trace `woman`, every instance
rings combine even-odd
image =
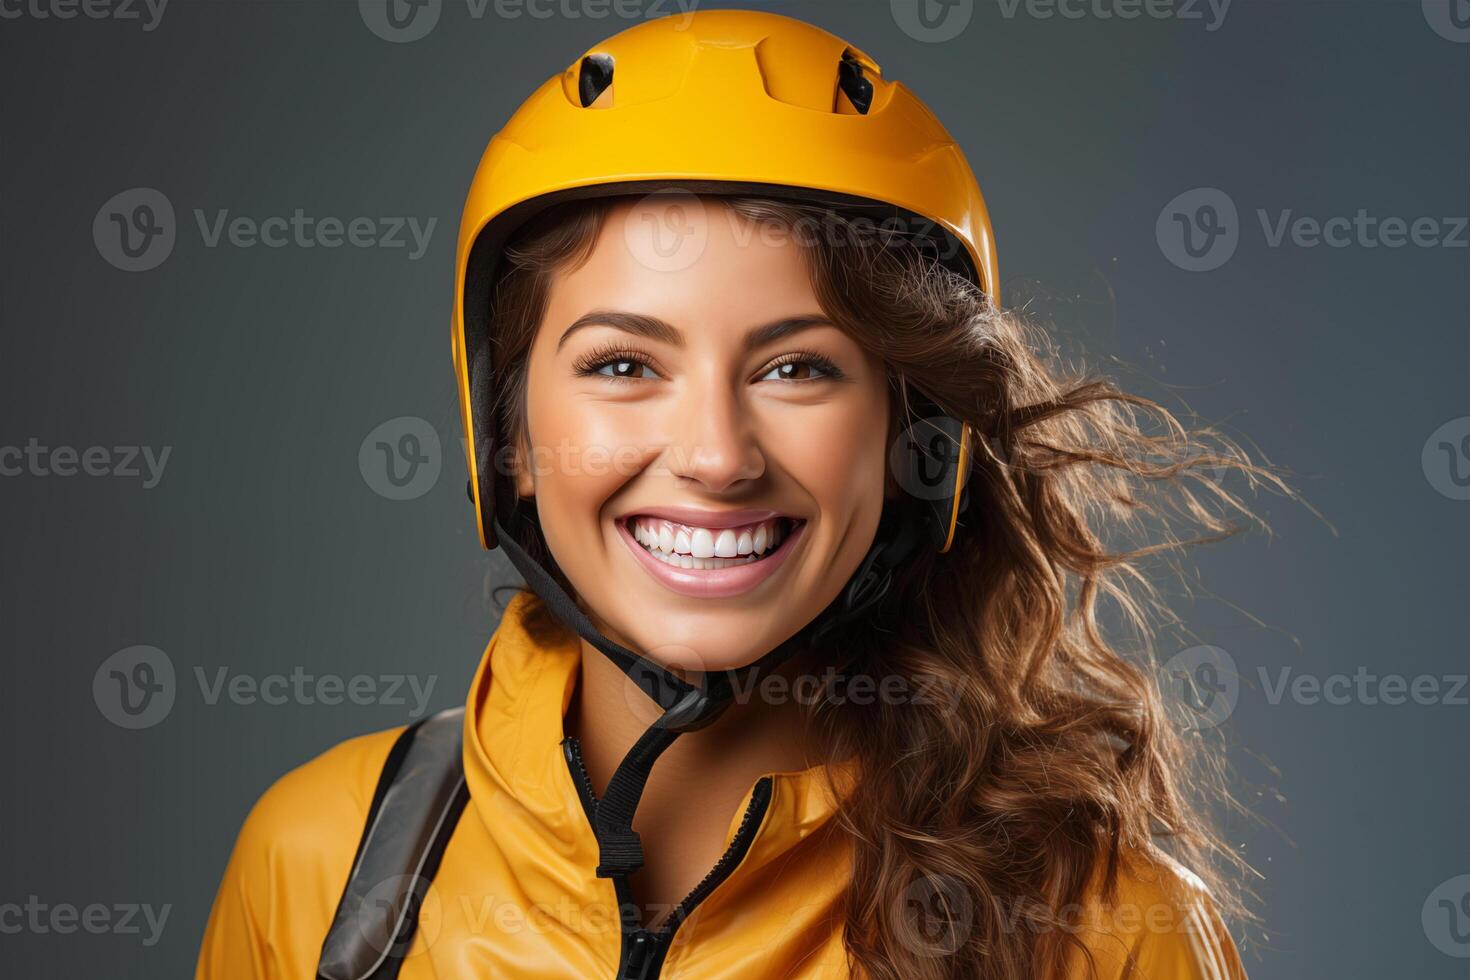
[[[1163,715],[1155,684],[1097,624],[1104,600],[1146,642],[1149,594],[1137,561],[1181,542],[1175,524],[1223,535],[1242,505],[1200,471],[1262,476],[1229,442],[1185,432],[1157,405],[1057,369],[1036,334],[999,308],[989,221],[968,164],[930,112],[861,51],[803,22],[762,12],[706,11],[644,23],[611,38],[538,89],[491,144],[472,185],[461,233],[454,348],[481,541],[504,549],[530,586],[509,601],[461,712],[348,741],[284,776],[247,818],[214,905],[198,977],[520,977],[1243,978],[1222,914],[1238,911],[1237,886],[1193,790],[1203,769]]]

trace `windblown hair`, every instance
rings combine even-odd
[[[937,679],[943,699],[822,700],[808,708],[809,731],[827,759],[856,759],[861,781],[836,818],[853,845],[853,877],[845,901],[845,939],[854,974],[884,980],[1054,978],[1084,950],[1065,914],[1092,894],[1109,902],[1129,854],[1179,862],[1203,880],[1222,915],[1248,921],[1247,865],[1213,828],[1215,819],[1238,808],[1227,789],[1221,753],[1171,720],[1158,681],[1152,639],[1169,614],[1149,569],[1193,542],[1218,539],[1259,522],[1241,496],[1263,486],[1291,493],[1274,470],[1252,462],[1234,441],[1209,427],[1187,428],[1164,406],[1065,365],[1043,332],[1016,313],[996,308],[978,287],[940,263],[919,235],[874,232],[851,213],[805,202],[722,195],[716,199],[744,219],[797,233],[818,299],[832,321],[888,366],[896,425],[913,412],[913,391],[980,433],[969,477],[970,499],[950,551],[913,557],[862,627],[844,630],[821,654],[844,674]],[[527,355],[542,317],[554,273],[588,256],[612,201],[597,199],[555,206],[513,239],[494,299],[495,389],[501,432],[523,438]],[[516,539],[566,584],[536,530],[533,504],[510,516]],[[915,896],[942,928],[913,921]]]

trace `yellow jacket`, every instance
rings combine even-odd
[[[622,941],[614,883],[594,875],[600,852],[563,744],[563,718],[574,688],[582,649],[570,630],[554,641],[533,639],[526,627],[529,592],[511,601],[480,665],[466,703],[463,761],[471,802],[456,827],[420,914],[420,925],[399,975],[403,980],[435,978],[614,978]],[[386,756],[401,728],[350,739],[282,777],[260,798],[244,823],[213,905],[197,966],[196,980],[307,980],[314,977],[324,937],[336,913]],[[677,928],[658,977],[683,980],[727,978],[847,978],[838,903],[851,862],[829,819],[835,807],[814,770],[768,774],[746,794],[746,805],[762,782],[770,787],[770,802],[742,859]],[[1233,942],[1196,879],[1185,870],[1135,862],[1123,876],[1117,901],[1105,910],[1095,903],[1074,919],[1103,980],[1241,980],[1244,976]],[[728,827],[727,842],[734,839],[745,804]]]

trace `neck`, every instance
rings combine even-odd
[[[693,787],[720,783],[739,784],[741,796],[762,773],[805,769],[812,765],[802,731],[801,706],[791,692],[789,680],[798,670],[795,657],[773,671],[763,671],[751,690],[742,686],[731,705],[710,726],[680,735],[655,765],[644,798],[650,804],[657,785]],[[566,731],[578,737],[595,788],[601,793],[624,755],[662,712],[651,699],[598,650],[582,640],[582,654],[577,686],[567,713]],[[762,697],[760,680],[774,673],[788,679],[778,698]]]
[[[741,695],[708,727],[681,734],[654,764],[635,813],[633,827],[643,841],[644,867],[629,878],[649,928],[658,925],[718,859],[726,845],[725,834],[745,796],[764,773],[802,770],[814,765],[804,744],[800,705],[793,697],[761,698],[758,687]],[[661,712],[648,697],[597,649],[583,641],[578,683],[567,712],[565,730],[579,739],[584,763],[598,798],[602,797],[619,763]],[[789,661],[774,673],[795,672],[795,662]]]

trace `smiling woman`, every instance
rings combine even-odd
[[[281,779],[248,817],[211,917],[199,977],[559,977],[1184,978],[1244,977],[1222,914],[1241,914],[1242,863],[1205,817],[1229,798],[1211,760],[1168,723],[1147,657],[1154,598],[1139,562],[1253,518],[1220,475],[1282,487],[1224,438],[1185,430],[1160,406],[1059,366],[1044,335],[1000,307],[988,217],[966,162],[928,111],[857,48],[797,20],[747,11],[700,11],[680,25],[654,20],[613,37],[537,91],[482,160],[462,224],[454,346],[478,530],[525,578],[487,649],[463,710],[345,743]],[[1118,611],[1127,644],[1101,629],[1102,601]]]

